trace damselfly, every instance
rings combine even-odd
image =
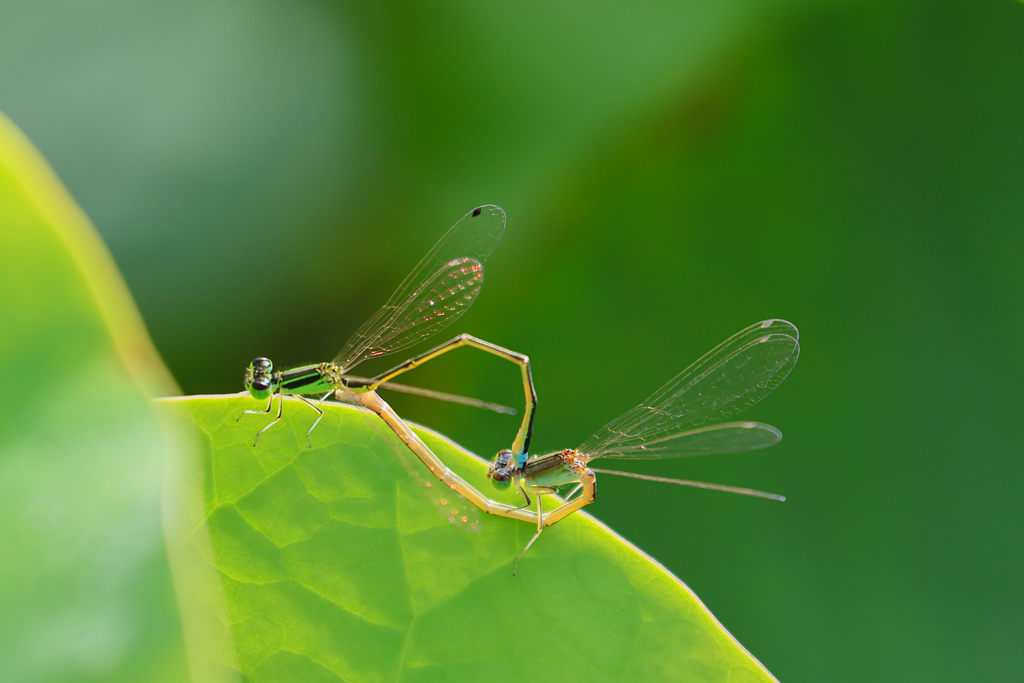
[[[395,384],[389,380],[455,348],[469,345],[520,365],[526,394],[526,407],[520,429],[513,443],[512,452],[523,453],[528,447],[536,400],[527,357],[468,335],[463,335],[373,378],[358,377],[350,373],[363,360],[396,353],[427,339],[454,322],[466,312],[478,296],[483,282],[483,264],[500,241],[505,225],[505,214],[499,207],[488,205],[473,209],[449,229],[405,279],[384,306],[355,332],[333,361],[309,365],[277,372],[269,358],[256,358],[245,372],[245,387],[255,398],[268,400],[265,410],[246,410],[241,414],[268,414],[272,412],[275,395],[279,399],[276,417],[255,435],[254,447],[262,434],[281,420],[285,395],[295,395],[317,412],[318,416],[306,434],[308,447],[313,447],[309,436],[324,416],[323,410],[305,395],[321,395],[321,402],[333,393],[362,404],[359,394],[370,394],[386,407],[373,391],[379,387],[408,392],[504,412],[514,412],[501,406],[427,390]],[[412,474],[409,464],[402,458],[402,465]]]
[[[587,465],[597,458],[658,459],[751,451],[777,444],[783,435],[773,426],[756,422],[723,422],[767,396],[787,377],[799,356],[798,329],[784,320],[766,320],[745,328],[703,356],[638,406],[606,425],[579,447],[527,458],[508,450],[500,452],[489,469],[488,477],[498,489],[508,489],[514,483],[527,501],[525,507],[532,505],[528,490],[536,495],[536,512],[531,516],[538,530],[514,562],[513,576],[522,557],[544,529],[594,501],[596,492],[596,472],[742,494],[783,501],[783,496],[750,489],[592,468]],[[545,514],[542,509],[542,495],[556,493],[559,487],[575,484],[561,506]]]
[[[428,338],[454,322],[468,310],[479,294],[483,283],[483,264],[500,241],[505,225],[505,214],[498,206],[481,206],[465,215],[441,238],[406,278],[384,306],[354,333],[333,361],[309,365],[276,372],[270,359],[263,357],[255,359],[245,371],[245,387],[255,398],[268,400],[265,410],[246,410],[243,414],[270,414],[275,396],[279,399],[276,418],[256,433],[255,445],[260,436],[280,421],[283,408],[282,396],[295,394],[319,414],[307,433],[307,445],[311,446],[309,436],[323,417],[322,409],[304,396],[323,394],[321,401],[337,389],[356,391],[378,387],[420,363],[414,359],[377,378],[356,377],[350,374],[355,367],[367,359],[396,353]],[[463,402],[504,411],[501,407],[390,383],[387,388],[412,391],[432,397]],[[458,344],[453,340],[447,348],[457,348]],[[432,358],[444,352],[434,349]]]

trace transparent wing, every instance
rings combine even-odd
[[[424,466],[411,450],[396,437],[394,433],[381,426],[383,422],[371,414],[364,416],[372,425],[380,441],[387,445],[395,454],[399,462],[411,479],[411,485],[420,490],[451,524],[468,533],[479,533],[482,527],[478,508],[457,492],[448,488],[431,476],[426,476],[423,471]]]
[[[401,457],[400,461],[412,478],[413,482],[448,521],[459,529],[468,533],[480,533],[482,526],[478,508],[457,492],[448,488],[439,481],[422,475],[412,467],[411,458]],[[396,445],[396,451],[400,449]]]
[[[754,422],[733,422],[710,425],[636,445],[619,447],[604,451],[586,452],[586,460],[600,458],[639,459],[657,459],[701,456],[706,455],[744,452],[761,449],[774,445],[782,439],[782,433],[771,425]]]
[[[394,311],[387,322],[361,344],[359,355],[343,361],[334,361],[346,372],[367,358],[391,354],[416,344],[433,335],[454,322],[468,310],[479,294],[483,283],[483,266],[473,259],[463,258],[451,261],[430,279],[401,307]]]
[[[347,370],[369,357],[384,354],[370,352],[370,348],[383,334],[396,325],[401,312],[407,310],[422,293],[427,282],[435,279],[440,271],[457,259],[470,258],[482,266],[501,240],[505,225],[505,213],[497,206],[488,205],[476,208],[461,218],[432,248],[400,285],[384,306],[361,326],[346,343],[333,362]],[[443,325],[429,332],[432,334],[440,330]],[[394,352],[397,348],[385,352]]]
[[[619,452],[671,438],[707,424],[730,418],[764,398],[785,379],[796,363],[799,354],[798,329],[787,321],[772,319],[751,325],[717,346],[670,381],[640,405],[604,426],[578,449],[582,454]]]

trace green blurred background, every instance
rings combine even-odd
[[[576,445],[727,336],[764,317],[786,317],[802,329],[802,360],[780,390],[745,415],[779,426],[787,438],[770,452],[634,466],[637,471],[763,488],[790,496],[785,505],[604,477],[593,512],[689,584],[732,633],[782,681],[1004,681],[1024,679],[1024,588],[1021,584],[1024,381],[1024,5],[1007,0],[580,2],[343,3],[311,0],[172,2],[1,0],[0,106],[37,144],[100,230],[122,270],[161,353],[186,393],[234,393],[252,356],[269,355],[280,366],[330,358],[450,224],[478,203],[499,203],[509,215],[505,240],[488,264],[485,292],[458,328],[531,355],[540,398],[535,452]],[[518,405],[516,369],[463,350],[417,372],[416,383]],[[510,441],[515,419],[394,396],[395,407],[487,456]]]

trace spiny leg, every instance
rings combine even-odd
[[[324,417],[324,411],[314,403],[302,395],[298,395],[299,398],[319,413],[318,417],[306,433],[307,439],[307,448],[311,450],[311,445],[310,434],[317,425]]]
[[[381,383],[389,381],[394,378],[450,351],[463,346],[469,346],[492,354],[519,365],[522,373],[526,403],[523,421],[512,446],[513,453],[517,455],[528,453],[531,439],[537,399],[532,377],[529,357],[467,334],[463,334],[433,349],[406,361],[376,378],[376,383],[369,388],[374,391]]]
[[[273,421],[257,432],[256,436],[253,443],[253,447],[255,447],[261,434],[279,422],[282,416],[283,406],[283,392],[278,392],[278,409],[276,417]],[[273,400],[273,395],[271,398],[271,404]],[[262,411],[253,411],[257,413]],[[270,412],[268,407],[268,413]]]
[[[542,494],[538,492],[536,493],[537,501],[537,531],[518,556],[515,561],[512,576],[515,577],[517,570],[519,561],[540,535],[542,533],[544,526],[544,520],[542,510]]]

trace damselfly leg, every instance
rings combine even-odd
[[[283,394],[277,393],[278,403],[278,409],[276,417],[272,421],[257,432],[254,438],[252,446],[255,447],[260,436],[269,429],[279,422],[282,416],[283,408]],[[266,415],[270,413],[272,409],[274,400],[274,394],[272,394],[268,400],[268,404],[266,410],[244,410],[236,420],[237,423],[243,415],[250,414]]]

